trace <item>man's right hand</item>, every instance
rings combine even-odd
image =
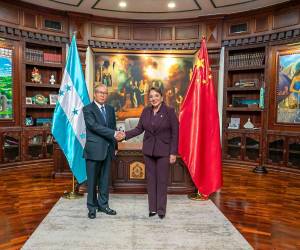
[[[118,141],[121,141],[125,139],[125,132],[121,131],[116,131],[115,135],[115,139]]]

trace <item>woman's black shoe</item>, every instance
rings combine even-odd
[[[155,216],[156,214],[156,212],[149,212],[149,217]]]
[[[166,215],[158,215],[160,219],[163,219],[165,216]]]

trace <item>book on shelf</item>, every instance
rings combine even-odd
[[[264,64],[264,52],[251,52],[247,53],[242,53],[231,55],[229,57],[229,68],[239,68],[248,67],[263,66]]]
[[[32,49],[26,48],[25,51],[25,57],[27,61],[38,62],[42,63],[43,61],[43,51],[39,50]]]
[[[60,64],[61,62],[61,54],[50,53],[48,52],[44,52],[44,63],[55,63]]]

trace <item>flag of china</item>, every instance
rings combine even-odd
[[[179,117],[179,153],[188,168],[194,183],[200,193],[207,196],[216,191],[222,186],[222,172],[221,153],[220,136],[218,110],[216,97],[211,70],[209,63],[205,39],[203,38],[201,43],[201,47],[198,53],[196,63],[194,67],[192,78],[182,105]]]

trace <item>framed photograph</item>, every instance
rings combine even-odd
[[[133,53],[123,52],[117,53],[99,52],[95,52],[95,80],[96,84],[101,82],[107,86],[109,91],[108,103],[112,105],[116,112],[117,119],[123,121],[127,118],[139,117],[144,107],[148,105],[148,90],[154,86],[160,88],[164,94],[164,100],[168,106],[174,107],[176,112],[179,112],[181,105],[192,75],[194,60],[194,53],[190,51],[180,54]]]
[[[58,100],[58,95],[56,94],[49,94],[49,104],[52,105],[56,105],[56,104]]]
[[[240,127],[240,118],[236,117],[231,117],[230,120],[230,122],[228,126],[228,129],[239,129]]]
[[[1,91],[0,96],[0,120],[14,119],[13,118],[13,105],[14,107],[13,98],[13,49],[7,44],[0,41],[0,87]]]
[[[31,97],[26,97],[25,102],[27,104],[33,104],[32,99]]]
[[[276,123],[285,124],[300,125],[300,49],[292,51],[282,51],[277,54],[277,70],[276,93]]]

